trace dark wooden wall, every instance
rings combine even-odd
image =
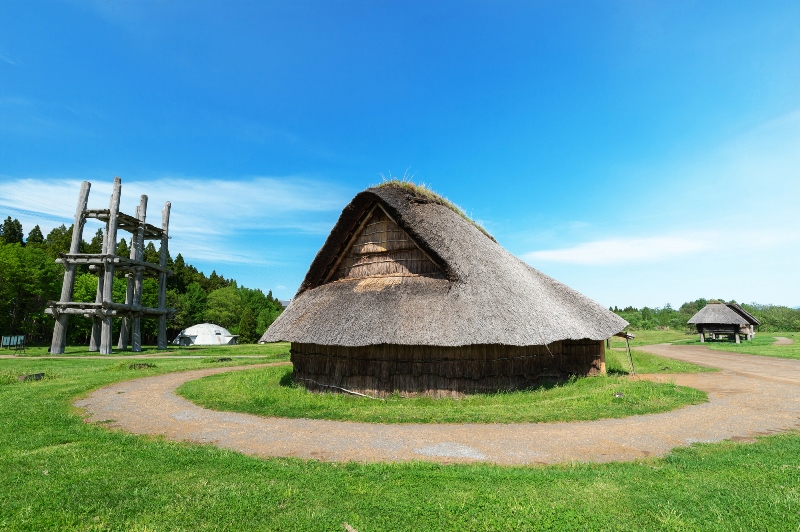
[[[560,381],[574,375],[592,375],[605,373],[605,351],[603,342],[590,340],[556,342],[543,346],[476,345],[457,347],[382,345],[358,347],[348,347],[293,343],[291,347],[291,359],[294,365],[294,381],[310,390],[335,391],[340,388],[378,396],[399,392],[405,395],[458,396],[462,394],[533,388],[542,384]]]

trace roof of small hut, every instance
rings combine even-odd
[[[446,200],[417,188],[392,183],[362,191],[346,206],[328,238],[318,253],[293,301],[263,335],[261,341],[285,341],[326,345],[358,346],[382,344],[456,346],[479,344],[540,345],[567,339],[605,339],[621,331],[628,323],[589,298],[533,268],[504,249],[487,233]],[[422,276],[406,278],[399,284],[386,284],[374,289],[357,279],[325,282],[339,257],[347,252],[354,233],[376,204],[380,205],[386,212],[445,273],[439,278]]]
[[[736,325],[747,324],[758,325],[759,321],[754,317],[739,306],[735,304],[727,304],[723,302],[711,302],[689,319],[687,323],[694,324],[717,324]]]
[[[735,303],[727,303],[728,307],[730,308],[747,320],[747,322],[753,325],[758,325],[761,323],[755,317],[744,309],[739,305]]]

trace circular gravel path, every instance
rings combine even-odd
[[[728,439],[739,440],[800,427],[800,361],[712,351],[700,346],[656,345],[636,348],[661,356],[725,369],[713,373],[646,376],[708,391],[710,402],[663,413],[617,419],[554,423],[485,424],[401,424],[395,425],[303,419],[264,418],[248,414],[220,412],[199,407],[173,393],[183,382],[223,372],[258,367],[252,366],[204,369],[137,379],[107,386],[74,403],[87,412],[86,422],[99,422],[138,434],[162,435],[173,440],[207,443],[261,457],[296,457],[329,461],[387,462],[421,460],[439,462],[464,462],[483,461],[506,465],[547,464],[574,461],[608,462],[662,455],[677,447],[697,442],[715,442]]]

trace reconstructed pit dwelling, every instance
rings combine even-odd
[[[360,192],[345,209],[314,261],[292,303],[262,336],[261,342],[290,341],[295,382],[310,390],[349,391],[381,396],[393,393],[445,396],[528,388],[573,375],[593,375],[605,372],[604,340],[622,331],[627,322],[587,297],[536,270],[507,251],[449,202],[421,187],[404,182],[392,182]]]

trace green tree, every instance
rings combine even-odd
[[[242,311],[240,320],[238,326],[239,342],[244,344],[255,343],[257,339],[256,326],[256,320],[253,315],[252,311],[249,307],[245,306]]]
[[[130,249],[124,237],[118,241],[116,248],[116,254],[121,257],[128,258],[130,255]]]
[[[59,253],[68,253],[71,245],[72,231],[72,225],[69,229],[64,224],[50,231],[45,240],[45,248],[48,254],[49,255],[54,258],[58,257]]]
[[[29,232],[26,242],[27,245],[36,244],[42,244],[44,241],[44,237],[38,224]]]
[[[77,302],[95,302],[98,282],[98,276],[88,273],[81,273],[76,276],[73,293],[73,299]]]
[[[147,262],[155,264],[159,264],[160,259],[160,255],[153,242],[151,240],[144,249],[143,260]]]
[[[43,323],[53,323],[44,313],[47,301],[58,299],[60,291],[61,271],[48,255],[41,248],[31,247],[23,247],[20,243],[0,245],[0,327],[4,334],[27,334],[38,338],[44,334]]]
[[[6,244],[13,244],[17,243],[22,244],[24,236],[22,226],[18,219],[12,219],[9,215],[2,225],[2,229],[0,233],[0,236]]]
[[[98,254],[102,253],[103,243],[104,237],[102,229],[98,229],[94,236],[92,238],[90,242],[84,246],[85,252],[93,254]]]
[[[238,329],[240,318],[242,303],[240,294],[236,287],[228,286],[213,291],[208,295],[206,308],[204,317],[206,321],[218,324],[234,332]]]
[[[279,309],[273,307],[269,307],[261,310],[257,318],[257,330],[259,338],[281,313],[283,308]]]

